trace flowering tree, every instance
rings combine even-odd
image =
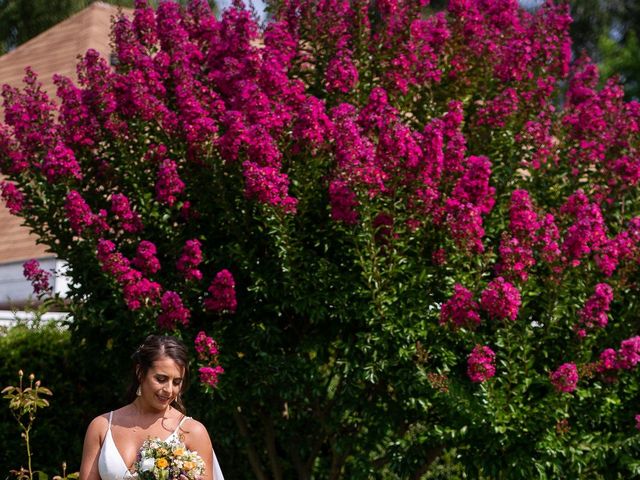
[[[238,2],[217,20],[202,1],[185,8],[163,1],[155,11],[139,0],[133,20],[119,18],[112,29],[119,64],[114,71],[92,50],[78,64],[79,86],[59,76],[57,102],[47,98],[29,70],[23,91],[4,87],[5,123],[0,131],[0,154],[5,202],[55,253],[69,262],[75,323],[85,342],[104,343],[103,331],[139,332],[156,327],[194,339],[203,382],[217,387],[215,411],[234,417],[239,447],[245,451],[255,478],[419,478],[451,457],[471,477],[527,478],[639,473],[640,440],[636,428],[640,391],[637,283],[640,254],[639,141],[640,103],[626,103],[615,81],[598,87],[598,70],[585,58],[570,66],[567,7],[548,3],[533,14],[521,10],[515,0],[450,0],[446,11],[431,12],[425,0],[283,0],[272,3],[273,19],[262,30]]]

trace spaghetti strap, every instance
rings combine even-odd
[[[177,435],[185,420],[192,418],[185,415],[181,420],[173,433],[175,435]]]
[[[109,416],[109,421],[108,428],[110,431],[111,427],[113,411],[110,411]]]

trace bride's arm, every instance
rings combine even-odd
[[[212,444],[208,433],[205,427],[199,422],[193,419],[189,419],[188,422],[184,429],[185,433],[185,444],[188,449],[192,451],[196,451],[204,461],[206,470],[202,480],[217,480],[214,473],[213,452]]]
[[[82,459],[79,474],[79,480],[100,480],[98,465],[100,451],[103,435],[107,428],[108,423],[106,418],[102,417],[96,417],[90,424],[87,430],[84,441]]]

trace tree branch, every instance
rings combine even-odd
[[[269,460],[274,477],[275,480],[282,480],[283,478],[282,467],[276,451],[276,437],[272,419],[268,414],[261,412],[261,417],[265,432],[265,442]]]
[[[258,454],[252,444],[247,423],[245,419],[240,413],[238,408],[232,409],[235,422],[241,435],[246,443],[246,450],[252,469],[258,480],[269,480],[263,469]]]
[[[428,471],[431,464],[443,453],[444,447],[440,446],[436,447],[427,450],[426,460],[424,464],[412,475],[412,480],[420,480],[424,474]]]

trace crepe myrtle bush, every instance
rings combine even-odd
[[[113,68],[92,49],[78,61],[78,82],[57,75],[57,99],[48,98],[29,69],[22,89],[4,86],[4,121],[0,130],[0,153],[4,202],[54,252],[69,264],[77,329],[164,330],[197,340],[201,377],[214,397],[214,412],[232,418],[236,428],[213,432],[247,454],[238,478],[423,478],[449,461],[468,479],[639,475],[638,413],[640,209],[639,102],[624,102],[622,88],[613,80],[601,85],[596,66],[586,58],[571,59],[568,6],[548,2],[532,14],[512,0],[450,0],[445,10],[432,9],[425,0],[282,0],[270,3],[270,18],[263,26],[238,0],[217,19],[202,0],[185,6],[161,1],[156,10],[139,0],[132,18],[116,17],[111,31],[118,65]],[[108,302],[116,318],[89,318]],[[96,334],[85,342],[105,342]]]

